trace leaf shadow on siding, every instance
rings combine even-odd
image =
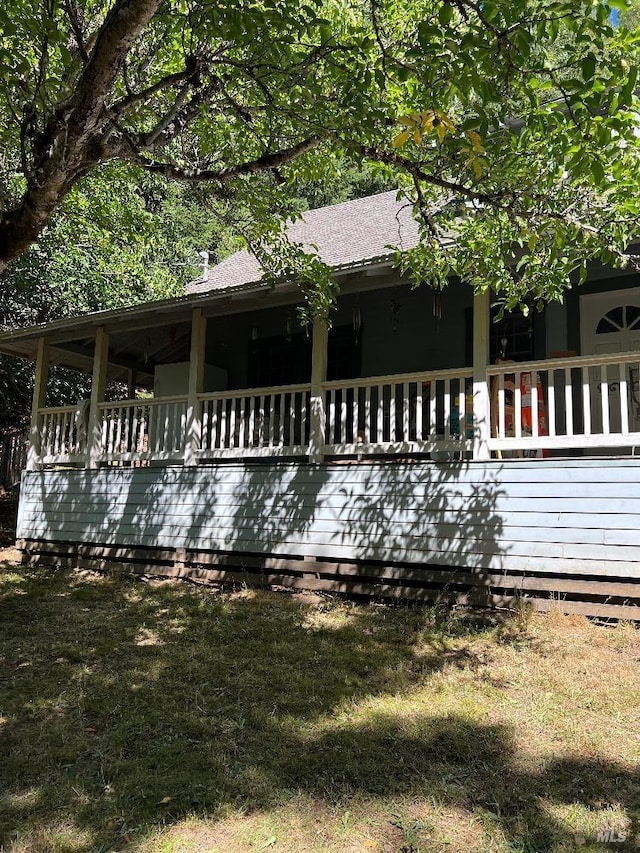
[[[191,516],[185,538],[186,547],[212,548],[237,552],[299,556],[310,552],[305,547],[330,476],[328,466],[315,466],[297,462],[275,462],[271,459],[268,464],[252,463],[242,466],[216,466],[206,469],[211,482],[206,495],[200,493],[197,506]]]
[[[461,811],[505,841],[502,849],[559,850],[573,844],[574,830],[553,810],[564,807],[603,808],[603,803],[618,803],[634,819],[640,799],[640,775],[626,764],[578,753],[565,743],[554,754],[542,751],[535,762],[523,761],[514,724],[507,723],[508,714],[488,720],[460,701],[445,712],[432,691],[430,678],[461,679],[463,695],[472,678],[491,677],[495,667],[483,630],[459,624],[456,629],[434,625],[425,609],[311,606],[301,597],[257,593],[227,596],[179,585],[151,584],[36,570],[9,579],[0,628],[6,678],[1,685],[3,761],[0,767],[0,843],[9,851],[136,849],[132,843],[196,814],[208,818],[214,833],[229,814],[248,816],[280,807],[302,792],[330,811],[347,807],[351,797],[393,804],[400,797]]]
[[[370,590],[373,584],[383,584],[386,594],[399,597],[420,595],[420,588],[444,584],[461,595],[466,591],[471,603],[488,603],[492,594],[490,574],[500,573],[510,545],[505,544],[503,520],[499,503],[505,496],[498,469],[461,462],[444,464],[371,460],[367,463],[333,464],[314,466],[305,464],[249,465],[225,480],[225,467],[211,468],[211,487],[206,496],[200,495],[186,535],[187,547],[212,547],[240,553],[285,556],[291,559],[309,557],[321,560],[316,577],[333,583],[333,589],[349,593]],[[223,528],[215,529],[221,519]]]
[[[162,467],[61,473],[54,488],[42,481],[39,499],[47,531],[40,537],[140,548],[189,548],[258,556],[288,557],[290,570],[295,572],[295,559],[317,558],[326,565],[318,568],[317,577],[339,592],[364,593],[382,585],[387,596],[432,597],[434,588],[445,586],[445,592],[481,604],[499,601],[490,578],[502,572],[513,543],[506,543],[503,516],[506,497],[499,467],[460,462],[440,464],[418,460],[404,462],[375,460],[364,463],[313,465],[303,463],[235,464],[188,469]]]
[[[504,542],[504,525],[499,505],[505,494],[497,469],[465,462],[438,464],[417,461],[398,464],[374,464],[360,468],[362,476],[350,483],[348,471],[338,489],[344,503],[329,540],[339,552],[342,548],[352,557],[378,569],[369,579],[365,567],[362,576],[364,580],[382,579],[391,593],[394,585],[404,588],[409,593],[422,585],[434,582],[433,571],[438,572],[438,581],[465,587],[461,574],[472,575],[474,588],[485,588],[485,593],[469,593],[471,602],[486,603],[490,594],[490,573],[497,574],[503,570],[503,559],[510,549]]]

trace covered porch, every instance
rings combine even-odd
[[[420,328],[395,329],[393,291],[383,288],[376,294],[347,295],[339,320],[331,330],[319,320],[306,333],[293,328],[294,303],[264,307],[264,294],[249,293],[238,307],[218,297],[202,305],[174,303],[172,311],[140,312],[139,319],[115,315],[93,318],[94,329],[83,328],[79,340],[77,322],[14,342],[14,349],[33,347],[37,363],[30,438],[28,469],[68,466],[82,467],[210,464],[217,461],[286,458],[317,463],[332,459],[399,458],[415,457],[438,462],[557,458],[564,455],[632,455],[640,444],[640,348],[607,353],[605,337],[598,354],[576,355],[567,350],[522,361],[493,354],[490,295],[459,291],[456,322],[440,340],[441,348],[419,346]],[[66,363],[91,374],[91,397],[69,406],[47,406],[47,374],[51,361]],[[389,304],[389,330],[377,329]],[[385,372],[386,365],[414,368],[406,371]],[[362,313],[369,314],[363,346]]]

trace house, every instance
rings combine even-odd
[[[252,256],[241,251],[213,268],[181,298],[91,314],[0,334],[0,351],[36,360],[29,461],[21,483],[18,542],[30,560],[97,567],[124,566],[132,571],[426,600],[435,598],[502,606],[525,594],[540,609],[556,608],[599,616],[637,618],[640,589],[640,288],[639,275],[592,265],[588,282],[570,292],[565,305],[551,305],[541,314],[512,314],[495,324],[489,294],[475,295],[464,282],[452,282],[442,296],[409,285],[393,266],[390,244],[409,249],[419,238],[410,212],[391,192],[312,211],[290,229],[293,240],[315,245],[341,285],[331,329],[318,320],[306,331],[296,321],[300,292],[291,281],[269,288]],[[92,374],[90,400],[77,406],[50,407],[47,400],[47,371],[52,362]],[[108,379],[119,380],[120,398],[104,397]]]

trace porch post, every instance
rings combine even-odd
[[[201,309],[195,308],[192,313],[192,325],[189,374],[184,457],[184,464],[189,467],[197,464],[197,451],[200,447],[201,435],[202,407],[197,395],[203,391],[206,335],[206,319],[202,315]]]
[[[98,468],[101,451],[101,419],[98,404],[104,400],[104,394],[108,362],[109,336],[104,327],[100,325],[96,332],[92,380],[87,435],[87,444],[86,467],[93,469]]]
[[[49,368],[49,342],[44,338],[38,339],[36,366],[32,402],[29,443],[26,470],[35,470],[39,467],[41,456],[41,438],[39,409],[45,405],[47,383]]]
[[[473,456],[474,460],[490,460],[490,454],[488,443],[490,436],[490,398],[487,374],[487,368],[489,364],[490,293],[487,289],[484,293],[474,294],[473,313],[473,409],[474,437]]]
[[[325,318],[315,318],[313,324],[310,407],[310,418],[309,461],[319,464],[323,459],[323,448],[326,442],[325,435],[325,405],[323,389],[323,384],[326,380],[328,347],[328,327]]]

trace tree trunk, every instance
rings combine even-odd
[[[0,220],[0,277],[11,261],[26,251],[39,236],[50,217],[77,180],[89,172],[100,160],[100,141],[106,121],[104,108],[126,56],[159,7],[161,0],[118,0],[107,15],[73,94],[68,102],[60,104],[34,141],[32,169],[25,194],[17,206],[5,212]]]

